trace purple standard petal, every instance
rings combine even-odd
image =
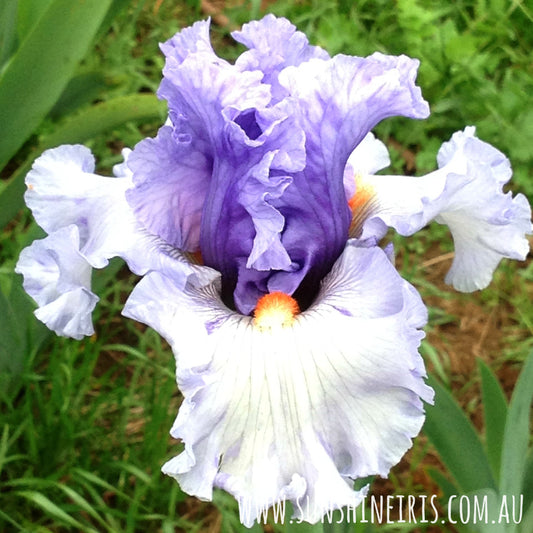
[[[199,148],[191,140],[191,135],[175,134],[172,126],[163,126],[155,139],[146,139],[137,144],[128,161],[128,165],[133,174],[134,187],[127,191],[126,196],[138,220],[148,229],[172,245],[186,251],[197,251],[199,246],[201,214],[212,172],[212,158]]]
[[[206,202],[202,221],[201,250],[206,264],[214,266],[222,275],[225,295],[230,302],[232,294],[237,308],[246,314],[252,311],[259,297],[269,290],[259,290],[259,285],[266,283],[273,270],[290,271],[296,269],[294,261],[281,241],[282,235],[287,226],[287,219],[279,208],[287,191],[293,184],[293,173],[303,168],[305,164],[304,135],[296,126],[292,117],[286,115],[286,104],[282,103],[274,108],[257,113],[258,121],[265,130],[252,144],[244,141],[242,129],[233,123],[227,129],[234,141],[227,152],[219,157],[219,167],[214,175],[215,181]],[[251,276],[257,282],[250,285],[245,280]]]
[[[339,181],[331,178],[342,174],[349,155],[377,123],[388,117],[399,115],[415,118],[426,118],[429,114],[429,108],[415,82],[419,61],[405,56],[394,57],[376,53],[366,58],[352,57],[339,55],[328,61],[312,60],[297,67],[287,67],[280,75],[280,81],[287,89],[298,109],[298,121],[306,135],[306,151],[313,158],[307,162],[316,179],[324,174],[331,181]]]
[[[221,273],[225,299],[243,313],[250,313],[261,295],[277,290],[292,294],[297,290],[304,306],[308,305],[323,278],[345,246],[351,219],[343,181],[344,166],[351,152],[379,120],[397,114],[418,118],[426,116],[429,108],[414,83],[418,62],[405,57],[394,58],[376,54],[367,59],[338,56],[330,60],[320,49],[308,46],[307,39],[286,20],[269,17],[245,27],[234,35],[251,48],[233,66],[217,58],[208,42],[207,23],[196,25],[164,46],[167,58],[159,96],[168,100],[171,124],[161,130],[157,138],[140,143],[129,158],[135,187],[128,192],[128,200],[141,224],[174,246],[189,251],[200,249],[204,262]]]
[[[256,271],[243,271],[242,260],[239,264],[238,280],[234,295],[238,309],[245,313],[253,310],[255,297],[262,292],[280,291],[295,295],[305,308],[316,291],[320,282],[342,250],[346,241],[351,218],[344,185],[344,169],[349,155],[374,125],[382,119],[397,114],[418,118],[427,117],[428,107],[414,83],[418,62],[404,56],[397,58],[375,54],[367,59],[338,56],[328,61],[313,59],[296,67],[289,67],[280,72],[279,80],[287,93],[295,123],[305,134],[306,166],[301,172],[291,173],[292,180],[282,196],[270,202],[284,218],[285,223],[281,236],[281,242],[292,260],[288,268],[263,274]]]
[[[134,188],[127,192],[128,200],[140,221],[153,232],[173,245],[185,250],[195,250],[198,245],[198,233],[201,232],[201,252],[204,261],[222,272],[227,281],[229,298],[235,286],[238,264],[261,270],[290,268],[291,259],[280,243],[280,234],[284,226],[284,219],[271,203],[281,196],[292,179],[285,173],[302,169],[305,163],[304,134],[295,127],[285,103],[266,108],[270,101],[270,88],[261,83],[262,72],[243,72],[223,62],[214,63],[208,53],[190,53],[180,62],[168,59],[160,95],[168,99],[172,124],[163,128],[155,140],[146,140],[139,144],[129,158],[129,167],[133,172]]]
[[[189,251],[198,251],[201,214],[216,163],[215,158],[218,152],[224,152],[224,130],[226,121],[221,111],[228,106],[241,111],[263,106],[270,100],[269,87],[260,83],[262,74],[258,72],[240,76],[236,69],[215,55],[209,41],[209,21],[203,21],[183,30],[161,47],[166,56],[163,81],[158,92],[159,97],[167,100],[169,105],[169,123],[161,129],[156,139],[146,139],[136,146],[128,161],[133,173],[134,188],[128,192],[128,200],[139,220],[152,232],[178,248]]]
[[[159,91],[159,96],[168,100],[170,111],[170,125],[163,127],[155,140],[147,139],[136,146],[128,161],[133,173],[134,188],[128,192],[128,200],[138,218],[149,230],[174,246],[191,251],[197,250],[199,246],[202,212],[207,199],[210,186],[218,181],[221,163],[219,159],[230,149],[228,123],[231,122],[241,130],[240,122],[250,136],[255,137],[254,128],[258,128],[254,112],[249,118],[246,111],[264,108],[270,99],[269,87],[261,83],[261,72],[241,73],[225,62],[216,62],[209,52],[192,52],[177,61],[173,55],[167,58],[164,78]],[[236,165],[228,165],[233,178],[238,178]],[[247,233],[253,233],[253,225]],[[227,119],[226,114],[233,115]]]
[[[353,479],[375,474],[385,476],[411,445],[411,439],[418,434],[424,420],[423,401],[432,402],[434,392],[424,383],[425,369],[417,350],[423,334],[419,329],[426,321],[426,311],[416,291],[400,277],[383,251],[376,247],[361,247],[351,240],[325,281],[312,307],[294,317],[291,324],[271,322],[267,325],[229,310],[221,300],[219,280],[200,289],[189,287],[184,291],[177,290],[169,279],[158,273],[149,273],[135,289],[125,307],[128,316],[148,323],[168,339],[176,356],[177,382],[185,398],[171,433],[185,442],[185,451],[164,465],[163,471],[177,479],[185,492],[211,500],[213,487],[221,487],[235,496],[239,503],[242,521],[250,527],[257,515],[279,500],[292,500],[296,518],[316,523],[329,509],[358,505],[366,491],[352,491]]]
[[[288,67],[280,73],[280,82],[287,90],[293,105],[297,123],[306,135],[306,167],[302,172],[293,176],[293,182],[276,206],[287,220],[281,242],[289,252],[293,263],[298,266],[290,272],[274,273],[268,282],[269,289],[291,293],[299,286],[299,298],[315,293],[319,280],[327,273],[342,250],[346,241],[351,220],[344,183],[344,171],[349,155],[379,121],[392,115],[402,115],[414,118],[422,118],[428,115],[428,107],[414,83],[418,62],[404,56],[392,57],[375,54],[367,58],[337,56],[327,61],[313,59],[296,67]]]
[[[253,21],[243,25],[241,31],[236,31],[231,34],[234,39],[248,47],[249,51],[243,53],[236,61],[236,66],[243,70],[260,70],[265,74],[263,82],[272,85],[273,100],[277,101],[286,96],[286,89],[279,84],[278,75],[281,70],[288,66],[296,66],[313,58],[329,59],[329,54],[320,47],[309,45],[307,37],[285,18],[277,18],[273,15],[269,14],[259,21]]]

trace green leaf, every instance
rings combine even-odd
[[[526,460],[526,465],[524,471],[524,480],[531,480],[524,484],[523,490],[524,498],[524,505],[526,509],[530,506],[533,507],[533,447],[529,451],[528,456]]]
[[[64,121],[61,126],[43,140],[41,147],[45,149],[69,142],[82,142],[114,128],[129,121],[139,121],[164,117],[166,109],[166,104],[157,99],[156,95],[148,94],[136,94],[114,98],[83,110]]]
[[[533,531],[533,505],[529,506],[531,507],[525,509],[524,512],[524,516],[521,524],[519,530],[522,533],[528,533],[532,531]]]
[[[49,333],[45,326],[33,318],[34,305],[21,286],[20,277],[13,274],[8,295],[0,287],[0,372],[3,380],[6,376],[17,375],[22,371],[26,355],[39,346]]]
[[[132,5],[132,0],[113,0],[110,7],[107,12],[104,20],[96,36],[96,39],[100,39],[103,34],[108,31],[114,20],[120,15],[123,10]],[[142,9],[145,0],[144,0],[137,5],[137,10]],[[133,24],[136,22],[132,22]]]
[[[428,468],[428,472],[430,476],[438,485],[442,491],[444,500],[448,500],[450,496],[458,494],[458,490],[456,486],[447,478],[445,474],[435,468]]]
[[[20,38],[22,42],[46,11],[54,0],[18,0],[18,9],[17,32]]]
[[[17,528],[12,531],[24,531],[24,527],[20,524],[13,520],[9,515],[5,513],[0,509],[0,518],[1,518],[10,524],[15,528]]]
[[[435,390],[435,405],[426,407],[426,421],[424,427],[424,432],[435,447],[442,460],[456,481],[462,492],[466,493],[481,489],[488,488],[496,490],[496,486],[487,457],[480,440],[472,424],[449,392],[433,378],[429,377],[428,382]]]
[[[153,94],[139,94],[115,98],[93,106],[69,117],[52,133],[43,139],[39,146],[17,170],[13,175],[8,183],[0,193],[0,228],[4,228],[24,205],[23,194],[25,189],[24,178],[36,157],[46,149],[67,143],[76,143],[85,141],[129,121],[140,121],[163,118],[165,113],[165,104],[158,100]]]
[[[425,360],[429,360],[432,364],[434,368],[435,373],[441,381],[447,385],[449,384],[449,379],[448,374],[442,363],[440,359],[439,354],[435,348],[427,341],[423,341],[421,345],[421,353]],[[432,155],[434,160],[434,152]]]
[[[510,402],[504,434],[500,478],[500,494],[505,495],[519,495],[522,491],[525,480],[524,476],[528,459],[528,449],[530,437],[530,411],[533,398],[533,352],[527,359],[518,379]]]
[[[3,0],[0,3],[0,69],[9,58],[14,51],[16,43],[16,31],[17,9],[17,0]]]
[[[52,120],[57,121],[63,116],[74,112],[83,106],[89,105],[96,100],[107,86],[104,74],[99,71],[82,72],[74,76],[68,83],[58,100],[50,111],[49,116]]]
[[[497,379],[487,365],[481,359],[477,359],[481,377],[482,400],[484,412],[486,446],[488,459],[497,482],[499,478],[504,431],[507,415],[507,404],[505,396]]]
[[[53,486],[56,487],[65,493],[67,497],[83,511],[89,515],[94,519],[99,522],[99,524],[109,530],[109,528],[107,528],[105,523],[93,506],[82,496],[74,490],[68,486],[62,483],[54,483]]]
[[[113,0],[54,0],[24,40],[3,71],[0,77],[0,111],[2,115],[2,135],[0,139],[0,170],[5,165],[40,123],[55,103],[71,77],[78,63],[86,53]]]

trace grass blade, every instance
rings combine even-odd
[[[426,421],[423,430],[437,450],[441,458],[456,481],[462,492],[467,493],[481,489],[490,488],[497,490],[487,458],[480,440],[472,424],[449,392],[431,376],[427,382],[435,389],[435,406],[426,406]]]
[[[55,0],[50,5],[7,64],[0,77],[0,107],[3,134],[0,143],[0,170],[4,166],[36,128],[56,102],[72,75],[77,65],[86,53],[111,4],[111,0],[94,0],[90,2],[83,0]]]
[[[62,483],[55,483],[54,486],[63,491],[68,498],[81,510],[97,521],[101,526],[106,528],[108,531],[112,531],[110,529],[92,505],[82,496],[74,490],[68,486]]]
[[[20,491],[16,493],[32,502],[41,508],[50,516],[58,520],[62,523],[72,527],[78,528],[83,531],[89,531],[94,532],[95,530],[88,528],[72,517],[42,493],[35,491]]]
[[[480,359],[478,359],[478,366],[480,371],[481,377],[482,400],[484,412],[486,449],[489,462],[497,482],[499,477],[505,425],[507,416],[507,402],[504,394],[497,379],[487,365]]]

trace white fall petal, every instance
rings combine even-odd
[[[445,280],[459,291],[468,292],[485,288],[490,282],[497,266],[502,258],[524,260],[529,250],[529,244],[526,236],[532,232],[531,209],[525,196],[519,194],[513,197],[511,192],[503,193],[503,187],[511,179],[512,171],[508,159],[495,148],[477,138],[473,127],[468,127],[463,131],[455,132],[450,141],[443,144],[437,156],[439,169],[421,177],[373,175],[360,173],[354,160],[351,171],[354,180],[364,193],[363,204],[364,215],[359,233],[364,238],[383,237],[388,227],[392,227],[402,235],[407,236],[414,234],[433,220],[449,227],[454,241],[455,249],[454,260]]]
[[[59,335],[72,337],[78,339],[94,333],[91,314],[98,300],[97,296],[91,292],[91,267],[80,253],[79,248],[80,239],[77,226],[71,225],[60,229],[44,239],[34,241],[31,245],[23,250],[16,267],[16,272],[24,275],[24,288],[29,295],[33,297],[39,306],[35,314],[47,327]]]
[[[24,276],[24,288],[40,306],[34,314],[58,335],[79,339],[94,332],[91,315],[98,298],[91,291],[92,268],[104,268],[112,257],[121,257],[135,274],[142,275],[153,269],[167,271],[177,285],[184,286],[187,281],[202,285],[213,279],[214,271],[194,265],[179,251],[148,232],[136,220],[125,196],[132,183],[131,173],[127,166],[128,151],[123,152],[126,161],[114,169],[116,177],[106,177],[94,174],[94,158],[88,148],[80,145],[65,145],[46,151],[35,162],[26,179],[27,189],[25,199],[37,222],[49,235],[45,239],[35,242],[22,252],[15,271]]]
[[[221,487],[235,496],[240,505],[241,519],[248,527],[262,510],[285,498],[293,502],[296,518],[315,523],[330,509],[358,505],[365,491],[353,492],[353,480],[373,474],[385,476],[411,445],[411,439],[418,434],[424,420],[423,401],[432,402],[433,392],[424,382],[425,370],[417,349],[424,334],[418,329],[426,323],[426,311],[416,291],[400,277],[384,252],[377,247],[365,248],[351,241],[325,280],[313,306],[296,316],[292,326],[259,329],[253,318],[230,311],[220,299],[218,282],[199,288],[190,286],[181,292],[161,273],[150,273],[137,285],[126,305],[125,314],[152,326],[168,339],[176,356],[177,382],[185,398],[170,434],[186,443],[184,452],[164,465],[163,471],[177,479],[184,491],[209,501],[213,487]]]

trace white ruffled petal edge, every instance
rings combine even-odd
[[[361,238],[382,238],[388,227],[392,227],[402,235],[412,235],[433,220],[450,227],[455,246],[455,257],[451,268],[446,277],[446,281],[459,291],[468,292],[484,288],[490,283],[495,269],[502,258],[524,260],[529,250],[527,235],[532,233],[531,209],[525,196],[502,192],[503,187],[509,180],[512,173],[509,161],[501,152],[477,138],[473,127],[467,127],[464,131],[456,132],[449,142],[444,143],[438,153],[439,169],[422,177],[364,175],[359,178],[359,182],[368,198],[363,204],[364,216]]]
[[[27,190],[25,199],[37,222],[50,235],[46,239],[36,242],[22,252],[15,271],[24,275],[24,287],[40,306],[35,315],[58,334],[79,339],[94,332],[91,320],[91,313],[98,299],[90,290],[92,268],[104,268],[112,257],[121,257],[135,274],[142,275],[151,270],[163,270],[181,288],[188,282],[200,285],[210,282],[216,274],[213,270],[195,266],[179,251],[148,232],[138,224],[124,194],[132,185],[131,173],[127,165],[128,150],[123,151],[125,162],[113,168],[118,177],[105,177],[94,174],[94,159],[89,149],[81,145],[65,145],[44,152],[36,161],[26,178]]]
[[[292,500],[296,518],[315,523],[330,509],[358,505],[365,491],[353,492],[353,479],[375,474],[385,476],[411,445],[411,439],[418,434],[424,420],[423,401],[432,402],[433,392],[424,382],[425,369],[417,350],[423,334],[419,329],[426,321],[426,311],[416,291],[401,279],[383,251],[376,247],[364,248],[351,241],[325,280],[320,293],[311,308],[296,316],[293,326],[268,329],[257,328],[252,318],[231,311],[220,301],[218,281],[200,288],[189,286],[181,292],[161,273],[149,273],[136,287],[125,306],[125,315],[149,324],[168,339],[176,356],[177,382],[185,398],[171,432],[185,443],[185,451],[164,465],[163,471],[178,480],[183,490],[200,498],[211,500],[213,487],[221,487],[234,495],[239,502],[242,522],[249,527],[260,513],[280,500]]]
[[[27,190],[25,194],[25,200],[38,224],[49,234],[59,229],[73,224],[78,227],[80,239],[80,250],[95,269],[105,267],[111,257],[128,255],[129,251],[134,248],[139,238],[140,230],[125,199],[125,191],[133,185],[125,162],[115,167],[121,177],[109,178],[94,174],[94,158],[89,149],[81,145],[64,145],[57,148],[45,151],[35,162],[26,179]]]
[[[524,260],[529,252],[529,243],[525,235],[532,234],[531,209],[525,195],[519,194],[513,198],[511,192],[504,193],[502,189],[512,176],[509,160],[500,152],[490,145],[475,138],[475,129],[471,127],[462,132],[456,132],[448,143],[444,143],[438,155],[438,161],[442,171],[447,170],[446,187],[431,215],[436,221],[449,227],[455,244],[455,258],[445,280],[459,291],[468,292],[485,288],[491,281],[493,274],[502,258]],[[466,165],[466,171],[462,174],[459,168]]]
[[[91,314],[98,300],[97,296],[91,292],[91,267],[79,251],[79,234],[76,226],[71,225],[56,231],[51,235],[41,240],[34,241],[32,245],[23,250],[18,261],[15,271],[24,276],[23,288],[40,306],[35,312],[36,317],[58,335],[80,339],[86,335],[92,335],[94,331],[91,318]]]

